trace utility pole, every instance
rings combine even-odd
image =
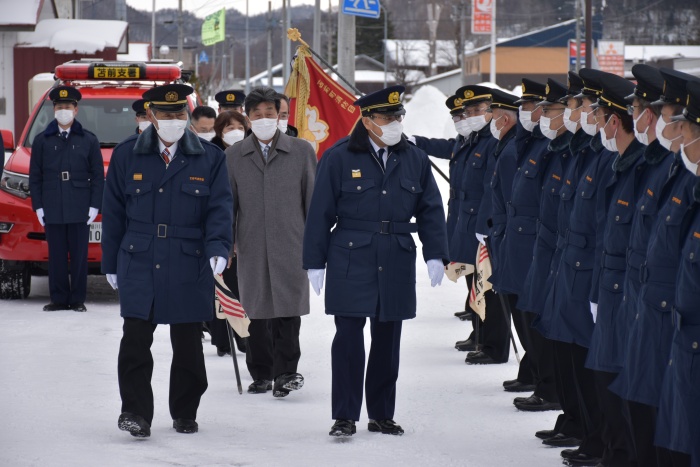
[[[151,59],[155,58],[156,56],[155,41],[156,30],[155,25],[156,0],[152,0],[152,5],[151,38]]]
[[[272,4],[271,0],[268,3],[267,26],[267,70],[268,86],[271,86],[273,81],[272,72],[272,12]]]
[[[441,10],[441,6],[431,3],[427,5],[428,18],[427,22],[430,34],[430,41],[429,64],[428,76],[432,76],[436,74],[437,67],[436,58],[436,34]]]
[[[387,63],[388,58],[387,54],[388,32],[388,12],[384,6],[380,2],[380,11],[384,10],[383,11],[384,15],[384,44],[383,51],[384,55],[383,59],[384,63],[384,87],[386,88],[388,85],[388,61]]]
[[[343,14],[340,8],[338,10],[338,32],[337,39],[338,61],[338,73],[343,76],[355,87],[355,49],[356,37],[355,16]],[[349,92],[353,93],[355,92],[349,89]]]
[[[282,59],[282,77],[285,84],[287,80],[287,74],[285,64],[288,62],[289,58],[287,55],[287,42],[289,42],[286,36],[287,22],[288,9],[287,8],[287,0],[282,0],[283,4],[282,11],[282,21],[281,19],[282,26],[281,43]]]
[[[182,0],[179,0],[178,3],[178,62],[182,62],[183,56],[183,4]]]
[[[320,53],[321,41],[321,0],[315,0],[315,5],[313,21],[313,48],[316,52]]]
[[[286,86],[290,76],[290,64],[292,57],[291,45],[291,41],[287,37],[287,30],[291,28],[291,18],[292,14],[291,5],[291,0],[283,0],[287,2],[287,13],[286,24],[282,36],[285,42],[286,56],[286,60],[283,64],[283,86]]]
[[[332,11],[331,0],[328,0],[328,17],[327,26],[326,31],[327,29],[327,56],[326,58],[329,64],[333,65],[333,50],[332,45],[333,41],[333,37],[332,30],[333,32],[332,21]]]
[[[593,53],[592,34],[592,0],[585,0],[585,13],[586,35],[585,44],[586,42],[586,53],[585,57],[586,69],[591,67]]]
[[[467,18],[466,14],[467,6],[464,2],[459,7],[460,35],[459,61],[461,68],[461,84],[464,85],[466,84],[466,72],[465,55],[466,33],[466,22]]]
[[[576,31],[576,59],[575,70],[577,74],[581,67],[581,14],[583,10],[581,5],[580,0],[575,0],[575,7]]]
[[[245,79],[246,83],[245,88],[245,92],[247,95],[250,91],[250,48],[249,25],[249,0],[246,0],[246,9],[245,32],[246,43],[245,62]]]
[[[496,42],[497,38],[496,33],[496,6],[497,0],[492,0],[492,7],[491,44],[490,53],[490,77],[489,79],[491,83],[496,83]]]

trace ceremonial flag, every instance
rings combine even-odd
[[[485,321],[485,293],[493,287],[488,280],[491,276],[492,270],[491,264],[487,248],[483,244],[479,243],[477,254],[476,269],[473,279],[473,284],[470,292],[469,303],[471,309],[478,314],[481,319]]]
[[[226,11],[223,7],[221,10],[207,16],[202,24],[201,33],[201,41],[206,47],[225,40],[225,15]]]
[[[313,59],[308,46],[302,45],[297,48],[297,55],[293,66],[293,70],[286,88],[286,93],[290,98],[290,120],[299,132],[298,137],[305,139],[312,144],[319,159],[323,153],[340,139],[349,135],[360,117],[360,109],[352,105],[357,98],[348,92],[328,75]]]
[[[249,337],[248,326],[250,321],[242,306],[239,301],[231,291],[225,284],[221,275],[215,275],[215,307],[217,318],[222,319],[226,319],[235,332],[241,337]]]

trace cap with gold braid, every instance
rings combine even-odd
[[[142,95],[143,99],[148,102],[148,107],[156,110],[168,112],[178,112],[185,108],[187,104],[187,97],[195,91],[192,87],[182,84],[169,84],[151,88]]]
[[[353,105],[360,108],[363,116],[368,116],[374,113],[379,113],[387,115],[395,115],[397,116],[405,114],[405,110],[400,100],[401,96],[405,90],[404,86],[396,85],[363,96],[355,101]]]
[[[455,96],[462,98],[462,106],[465,107],[485,101],[490,101],[492,96],[492,88],[475,85],[468,85],[460,88],[455,92]]]
[[[664,80],[658,68],[643,64],[636,64],[631,69],[632,73],[637,80],[637,84],[633,93],[625,98],[631,103],[635,97],[650,102],[658,101],[662,92]]]
[[[602,86],[603,91],[598,97],[598,101],[590,106],[594,108],[599,107],[609,108],[614,110],[627,112],[628,103],[626,97],[634,91],[635,85],[627,79],[611,73],[603,72],[600,78],[600,82]]]
[[[451,114],[461,114],[463,110],[463,98],[454,95],[447,98],[445,104],[450,111]]]
[[[559,102],[566,104],[570,98],[575,98],[581,93],[584,86],[584,83],[581,77],[576,73],[569,70],[567,80],[567,91],[566,95],[561,98]]]
[[[687,95],[686,88],[689,81],[700,81],[700,79],[692,75],[668,68],[661,68],[660,72],[664,82],[660,98],[651,104],[656,105],[663,105],[668,104],[685,105]]]
[[[244,92],[237,90],[225,90],[221,91],[215,95],[215,99],[219,104],[219,106],[223,108],[226,107],[230,108],[235,107],[243,107],[246,96]]]
[[[546,85],[539,83],[523,77],[521,87],[522,94],[520,99],[515,103],[520,104],[527,101],[534,101],[539,102],[545,100],[546,94]]]
[[[549,77],[547,83],[545,87],[545,99],[544,99],[536,105],[543,106],[555,104],[562,104],[561,100],[567,96],[567,87],[560,83],[550,78]]]
[[[79,90],[73,87],[69,86],[58,86],[50,91],[49,95],[49,99],[53,101],[54,104],[62,102],[72,103],[77,105],[77,101],[81,100],[82,96]]]
[[[490,107],[491,109],[498,108],[516,111],[520,108],[516,102],[518,100],[518,96],[502,91],[498,89],[491,89],[492,97]]]
[[[579,75],[583,83],[583,86],[580,93],[574,97],[580,98],[588,97],[594,100],[602,93],[602,87],[600,79],[604,72],[595,69],[587,68],[583,68],[579,70]]]
[[[146,108],[148,107],[148,103],[143,99],[135,100],[132,104],[132,108],[136,114],[136,116],[146,115]]]
[[[681,115],[677,115],[671,118],[672,121],[685,120],[700,126],[700,81],[689,81],[687,84],[687,94],[685,102],[685,107]]]

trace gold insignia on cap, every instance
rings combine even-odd
[[[388,99],[388,103],[393,104],[395,104],[399,102],[400,95],[399,92],[393,92],[389,94]]]
[[[474,92],[471,90],[466,90],[464,93],[466,99],[472,98],[474,96]]]
[[[546,84],[545,90],[545,94],[548,95],[550,93],[550,89],[549,84]]]
[[[144,102],[143,107],[145,108],[143,109],[148,109],[150,105],[150,102]]]
[[[165,94],[165,101],[168,102],[175,102],[178,100],[178,96],[177,92],[171,91]]]
[[[68,97],[68,91],[64,89],[59,91],[59,97],[63,98]]]
[[[523,95],[526,91],[526,88],[525,83],[523,83],[521,84],[521,88]]]
[[[686,106],[688,106],[690,102],[690,96],[689,94],[687,95]]]
[[[226,95],[226,101],[229,102],[234,102],[236,97],[235,98],[235,94],[231,93],[230,93]]]
[[[461,106],[463,103],[464,102],[463,99],[459,98],[455,98],[454,101],[454,106]]]

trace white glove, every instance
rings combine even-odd
[[[407,135],[407,140],[414,145],[418,144],[416,142],[415,136],[411,135],[409,135],[408,137]]]
[[[598,310],[598,304],[591,302],[590,303],[590,309],[594,323],[596,323]]]
[[[484,235],[479,233],[475,233],[475,235],[480,244],[484,245],[485,247],[485,238],[488,237]]]
[[[228,259],[220,256],[210,257],[210,265],[214,275],[218,275],[222,274],[228,263]]]
[[[441,259],[432,259],[427,261],[428,272],[431,282],[431,286],[434,287],[437,285],[441,285],[441,282],[444,276],[445,267]]]
[[[114,290],[118,289],[117,279],[117,275],[115,274],[106,274],[107,281]]]
[[[309,281],[313,289],[317,296],[319,296],[322,288],[323,288],[324,277],[325,273],[325,269],[308,269],[307,273]]]
[[[36,210],[36,214],[39,222],[41,225],[41,226],[45,226],[44,216],[44,212],[43,208],[40,208]]]
[[[97,216],[99,211],[98,208],[91,207],[90,206],[88,215],[89,217],[87,224],[89,225],[93,222]]]

